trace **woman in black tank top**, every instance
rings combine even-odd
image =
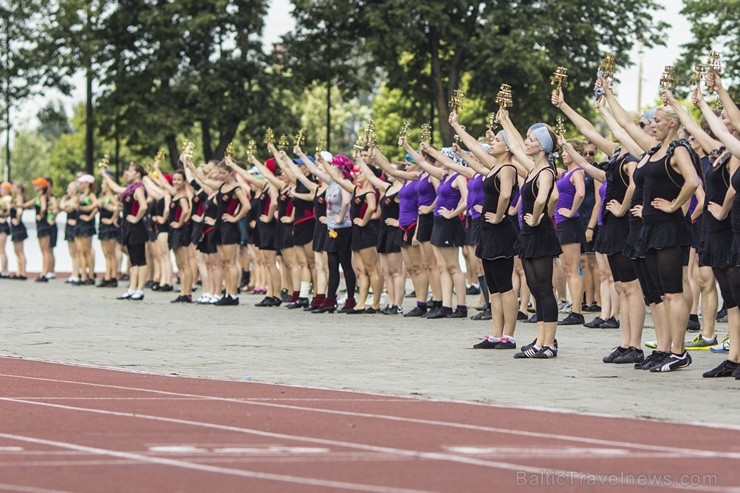
[[[700,183],[699,176],[701,172],[697,157],[687,142],[675,140],[680,121],[674,111],[669,109],[660,108],[656,111],[652,126],[655,136],[660,142],[644,165],[643,205],[642,210],[643,227],[641,237],[647,267],[651,275],[658,280],[662,289],[672,352],[651,368],[650,372],[666,372],[688,366],[692,360],[685,350],[684,341],[690,311],[683,292],[683,278],[686,274],[686,267],[680,270],[676,267],[682,264],[684,252],[691,244],[691,236],[681,208],[690,198]]]

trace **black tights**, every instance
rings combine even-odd
[[[488,288],[488,292],[491,294],[508,292],[513,289],[512,282],[512,276],[514,264],[514,260],[512,256],[509,258],[500,258],[492,260],[488,259],[482,259],[482,261],[485,277]]]
[[[645,254],[645,260],[648,271],[650,275],[662,294],[674,294],[683,292],[683,283],[682,279],[683,265],[683,247],[668,247],[663,249],[651,250]]]
[[[336,298],[337,291],[339,286],[340,278],[339,269],[340,263],[344,274],[345,282],[347,290],[347,296],[353,299],[356,286],[356,275],[353,269],[351,259],[352,251],[342,251],[340,252],[328,252],[328,267],[329,273],[327,298]]]
[[[653,279],[648,269],[644,258],[638,258],[633,260],[635,271],[640,284],[646,306],[653,304],[657,304],[662,302],[662,294],[659,287]]]
[[[735,284],[739,281],[738,270],[735,266],[729,266],[722,269],[716,268],[712,269],[716,279],[720,287],[720,291],[723,299],[728,309],[734,308],[738,306],[737,302],[740,286],[733,287],[733,284]]]
[[[553,290],[552,280],[553,274],[553,257],[543,257],[539,258],[522,260],[526,280],[530,290],[536,301],[536,308],[537,320],[541,322],[557,322],[558,318],[558,313],[557,304]]]

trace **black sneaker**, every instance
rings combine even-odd
[[[133,301],[142,301],[144,298],[144,294],[140,292],[138,293],[133,293],[129,299]]]
[[[527,320],[528,318],[526,314],[520,311],[517,314],[517,321]]]
[[[215,303],[214,304],[214,305],[219,306],[234,306],[239,305],[239,299],[230,295],[224,295],[220,300]]]
[[[263,300],[255,304],[255,306],[259,307],[263,307],[274,306],[273,300],[271,296],[266,296]]]
[[[629,351],[629,348],[625,348],[618,346],[608,355],[602,358],[603,363],[614,363],[615,360]]]
[[[564,320],[558,322],[558,325],[583,325],[585,322],[584,315],[571,312]]]
[[[614,359],[613,363],[618,364],[636,364],[644,361],[644,353],[641,349],[633,348],[632,347],[626,352]]]
[[[415,290],[409,293],[410,294],[405,295],[405,298],[410,298],[408,299],[415,298],[416,298],[416,294]]]
[[[467,307],[462,308],[458,306],[452,313],[448,313],[445,318],[467,318],[468,314]],[[485,312],[480,312],[483,313]]]
[[[166,284],[167,285],[162,285],[159,287],[159,291],[162,292],[171,292],[175,289],[174,288],[172,285]]]
[[[535,359],[549,359],[557,357],[557,352],[558,352],[557,348],[548,346],[543,346],[534,356]]]
[[[492,337],[494,336],[489,336],[482,341],[474,345],[473,348],[478,349],[494,349],[501,340],[500,338]]]
[[[133,295],[134,293],[130,291],[128,291],[123,294],[117,297],[116,299],[119,300],[126,300],[130,299]]]
[[[175,299],[170,302],[172,303],[192,303],[192,297],[189,295],[180,295]]]
[[[404,314],[404,317],[421,317],[427,313],[427,309],[416,306],[410,311]]]
[[[451,308],[442,307],[438,309],[434,310],[427,314],[426,319],[436,319],[447,318],[447,316],[452,314]]]
[[[538,321],[538,319],[536,313],[535,313],[528,319],[523,323],[537,323]]]
[[[597,316],[591,321],[587,323],[582,324],[588,328],[599,328],[601,324],[605,322],[606,321],[599,316]]]
[[[292,302],[287,305],[286,304],[286,308],[291,309],[295,309],[308,307],[309,303],[308,299],[306,298],[299,298],[294,302]]]
[[[733,376],[734,372],[740,370],[740,363],[733,362],[729,360],[725,360],[713,369],[703,373],[703,377],[707,378],[730,377]]]
[[[496,344],[495,349],[516,349],[516,341],[512,338],[507,336],[503,336],[500,341]]]
[[[668,372],[689,366],[692,362],[691,357],[687,351],[685,351],[680,355],[670,353],[668,357],[663,360],[660,365],[655,365],[649,369],[652,372]]]
[[[620,326],[619,321],[617,321],[615,317],[611,317],[599,325],[599,328],[606,329],[618,329]]]
[[[476,295],[480,294],[480,288],[476,286],[472,285],[466,288],[466,295]]]
[[[532,343],[525,345],[523,345],[520,349],[521,352],[526,352],[526,351],[534,346],[536,342],[536,339],[532,341]],[[556,338],[553,345],[553,347],[557,349],[558,348],[558,344]]]
[[[97,284],[96,288],[102,288],[109,287],[110,283],[110,280],[103,279]]]
[[[528,358],[533,359],[537,357],[536,355],[540,352],[542,348],[536,348],[533,346],[531,346],[525,350],[514,354],[513,357],[516,359],[526,359]]]
[[[642,363],[635,363],[635,369],[650,370],[653,366],[661,363],[670,353],[663,352],[654,350],[650,355],[646,357]]]
[[[470,317],[471,320],[490,320],[492,319],[492,315],[490,309],[486,310],[484,310],[475,315]]]
[[[39,276],[35,281],[35,282],[42,283],[48,283],[48,279],[44,276]]]
[[[595,302],[594,302],[586,309],[583,311],[592,312],[599,312],[601,311],[601,307]]]

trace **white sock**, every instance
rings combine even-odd
[[[311,285],[311,283],[309,282],[302,281],[300,285],[300,292],[299,297],[302,298],[306,298],[309,296]]]

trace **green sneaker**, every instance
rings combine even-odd
[[[657,347],[657,341],[649,341],[644,344],[646,348],[647,347],[652,349],[656,349]]]
[[[710,339],[706,339],[700,333],[696,337],[689,342],[686,343],[686,350],[709,350],[713,346],[717,344],[716,336]]]

